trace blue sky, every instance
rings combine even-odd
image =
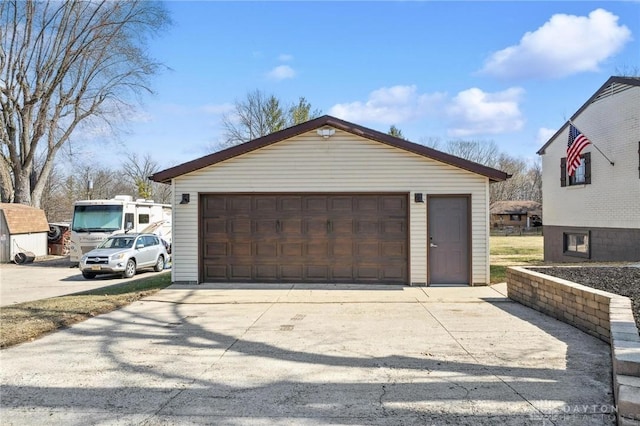
[[[325,113],[385,132],[395,123],[409,140],[420,143],[430,139],[495,141],[501,150],[517,157],[535,159],[537,150],[611,75],[640,73],[640,2],[583,1],[517,2],[496,1],[398,2],[197,2],[175,1],[167,3],[175,25],[151,44],[151,54],[170,68],[152,81],[156,95],[144,97],[144,103],[116,144],[116,151],[130,150],[140,155],[149,154],[164,168],[208,154],[223,137],[221,115],[230,113],[234,102],[257,89],[276,96],[289,105],[303,95],[313,106]]]

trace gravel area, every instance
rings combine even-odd
[[[529,268],[529,269],[559,278],[564,279],[597,289],[629,297],[632,299],[633,309],[637,327],[640,329],[640,267],[588,267],[562,267],[540,268]]]

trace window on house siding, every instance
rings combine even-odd
[[[563,251],[566,255],[583,257],[590,258],[589,232],[569,232],[563,234],[563,242],[564,246]]]
[[[521,219],[520,220],[520,215],[518,214],[511,214],[510,216],[510,220],[513,221],[520,221]]]
[[[567,176],[566,161],[566,157],[561,159],[561,187],[569,186],[591,184],[591,158],[590,160],[591,153],[586,153],[580,156],[581,160],[581,164],[574,172],[573,176]]]

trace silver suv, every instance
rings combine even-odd
[[[143,234],[128,233],[113,235],[101,242],[96,248],[83,255],[78,264],[84,278],[91,279],[100,274],[113,274],[120,273],[123,278],[131,278],[139,269],[152,268],[157,272],[162,271],[169,256],[164,246],[157,235],[144,233]]]

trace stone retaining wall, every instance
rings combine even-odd
[[[507,269],[507,289],[509,298],[565,322],[610,344],[612,356],[614,394],[618,417],[618,425],[640,425],[640,336],[635,323],[630,299],[626,297],[588,287],[569,281],[519,267],[512,267]]]

